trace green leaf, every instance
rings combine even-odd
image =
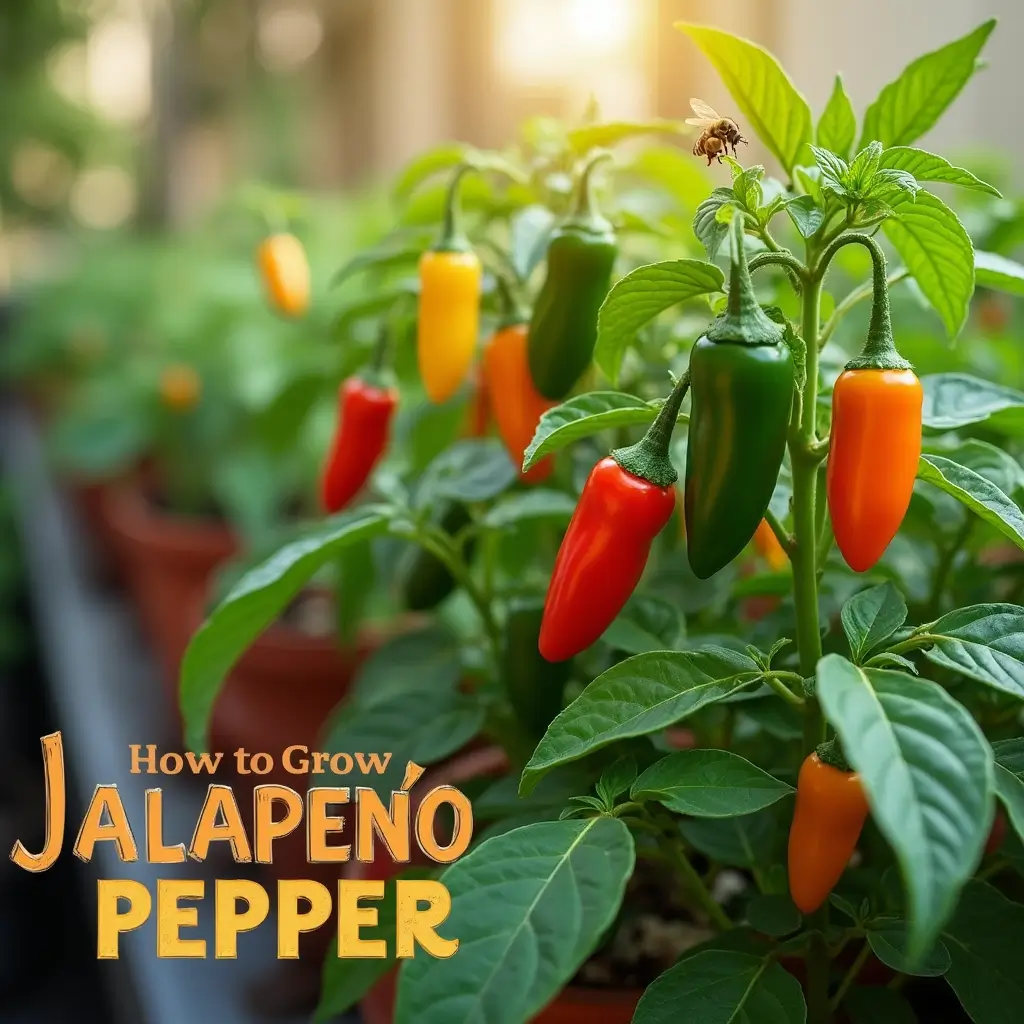
[[[708,262],[689,259],[681,259],[639,267],[614,284],[600,309],[594,359],[613,385],[617,380],[625,351],[634,341],[638,330],[661,312],[669,307],[724,288],[724,275],[720,268]]]
[[[433,872],[426,868],[406,868],[398,877],[385,881],[385,891],[382,900],[366,900],[362,905],[377,908],[377,924],[360,927],[360,938],[364,940],[384,939],[388,944],[389,955],[381,959],[358,958],[337,958],[337,937],[332,940],[324,961],[320,999],[314,1018],[315,1024],[325,1024],[355,1006],[377,982],[393,968],[396,962],[393,949],[396,923],[396,883],[398,879],[419,879],[431,877]]]
[[[410,760],[424,766],[436,763],[461,749],[479,733],[484,719],[484,707],[478,698],[451,689],[427,692],[398,691],[367,705],[354,702],[344,703],[334,714],[325,729],[324,747],[330,752],[373,751],[392,751],[391,768],[398,768]]]
[[[950,430],[973,424],[986,422],[995,417],[991,425],[997,429],[1007,418],[996,415],[1006,410],[1024,409],[1024,392],[962,373],[939,373],[926,375],[921,378],[924,394],[922,417],[924,426],[934,430]],[[1018,417],[1018,422],[1024,422],[1024,417]]]
[[[399,172],[392,187],[392,194],[396,201],[401,202],[406,201],[422,183],[439,174],[453,169],[467,157],[470,149],[461,143],[445,143],[415,157]]]
[[[921,629],[925,638],[934,643],[923,651],[925,656],[937,665],[1024,700],[1024,608],[1014,604],[997,603],[976,605],[954,610]]]
[[[442,500],[470,503],[490,500],[508,488],[517,479],[517,471],[502,443],[496,438],[471,438],[458,441],[448,447],[426,468],[416,493],[416,507],[423,508]]]
[[[617,759],[605,769],[596,785],[596,793],[608,808],[613,807],[617,798],[628,791],[637,777],[637,767],[635,758],[628,754]]]
[[[387,510],[377,506],[368,506],[328,519],[310,535],[287,545],[241,578],[191,639],[182,662],[179,687],[180,706],[185,726],[185,743],[194,751],[205,750],[210,714],[226,675],[249,646],[288,606],[317,571],[350,544],[366,541],[385,532],[389,521]]]
[[[693,223],[694,234],[706,250],[709,259],[715,259],[728,233],[728,223],[718,217],[724,208],[737,201],[732,188],[719,187],[714,189],[710,197],[700,203],[695,212]]]
[[[714,28],[678,22],[676,27],[690,36],[714,65],[738,106],[764,144],[776,157],[787,172],[791,173],[803,146],[812,140],[811,109],[774,56],[757,44]]]
[[[1008,496],[1013,496],[1021,485],[1024,478],[1024,471],[1015,457],[1005,450],[987,442],[974,438],[968,438],[955,447],[941,449],[938,453],[949,458],[953,461],[974,471],[996,486]]]
[[[661,147],[644,147],[627,166],[629,172],[661,188],[687,213],[695,210],[705,200],[709,186],[709,178],[690,154],[675,148]]]
[[[1024,1019],[1024,974],[1021,970],[1020,951],[1024,943],[1024,906],[1011,901],[995,889],[981,882],[972,882],[966,887],[955,916],[946,929],[943,938],[951,959],[951,966],[945,977],[975,1024],[1015,1024]]]
[[[543,260],[549,239],[557,218],[547,207],[538,204],[525,207],[511,219],[510,230],[509,257],[516,272],[523,281],[529,280],[534,268]]]
[[[901,867],[910,907],[909,959],[918,963],[933,945],[941,927],[955,907],[959,891],[977,866],[990,824],[993,779],[992,756],[987,741],[967,710],[936,684],[893,671],[858,668],[834,653],[818,662],[817,694],[829,722],[835,727],[850,765],[860,773],[874,821],[893,849]]]
[[[967,170],[952,164],[944,158],[921,149],[904,146],[895,146],[884,151],[881,156],[880,168],[900,170],[911,174],[917,181],[942,182],[986,193],[1001,198],[999,191],[991,185],[983,181]]]
[[[755,896],[747,905],[746,914],[748,923],[760,933],[774,937],[783,937],[797,931],[802,924],[802,915],[788,894],[775,893]]]
[[[734,817],[758,811],[793,792],[792,788],[738,755],[724,750],[696,749],[675,752],[657,762],[642,773],[632,787],[631,798],[636,801],[656,800],[677,814],[701,817]]]
[[[996,486],[974,471],[943,457],[935,455],[922,455],[919,464],[917,478],[933,484],[955,498],[1019,547],[1024,548],[1024,517],[1019,506]]]
[[[1024,836],[1024,779],[997,761],[995,768],[995,791],[998,798],[1005,807],[1010,821],[1018,836]]]
[[[866,111],[861,138],[861,146],[872,140],[880,140],[886,147],[908,145],[932,128],[977,69],[977,58],[996,23],[994,19],[984,23],[969,34],[937,50],[924,55],[908,65],[897,79],[886,86]]]
[[[1015,775],[1024,779],[1024,737],[1016,737],[1008,739],[997,741],[992,744],[996,762],[1006,768]]]
[[[1024,266],[1017,262],[995,253],[983,251],[975,251],[975,269],[977,285],[1019,296],[1024,295]]]
[[[818,230],[824,220],[824,212],[809,195],[800,195],[785,203],[786,210],[802,237],[809,238]]]
[[[444,937],[457,937],[461,947],[456,955],[444,960],[421,955],[407,961],[400,972],[395,1017],[395,1024],[519,1024],[534,1017],[574,975],[615,918],[634,865],[634,844],[626,826],[615,818],[599,817],[581,821],[545,822],[522,827],[488,840],[446,870],[441,879],[452,895],[451,914],[438,930]]]
[[[533,488],[529,490],[510,494],[500,499],[483,517],[482,524],[486,529],[504,530],[524,522],[533,521],[567,521],[572,515],[576,506],[576,501],[566,493],[549,489]]]
[[[523,772],[519,791],[528,795],[541,777],[556,766],[573,761],[619,740],[646,735],[673,725],[704,706],[722,699],[759,678],[761,670],[749,656],[716,646],[683,652],[655,652],[638,655],[618,663],[592,681],[575,700],[554,719]]]
[[[549,410],[541,417],[534,436],[524,454],[523,471],[527,471],[543,456],[562,449],[574,441],[600,432],[606,429],[649,424],[656,418],[658,406],[644,401],[630,394],[614,392],[591,392],[573,397]]]
[[[818,146],[832,151],[844,159],[848,159],[856,136],[856,118],[852,104],[844,89],[841,75],[837,74],[834,83],[833,91],[818,122],[816,136]]]
[[[789,800],[755,813],[731,818],[687,818],[680,825],[680,831],[687,842],[712,860],[724,865],[756,869],[785,856],[786,835],[792,816],[793,801]]]
[[[386,640],[361,665],[353,683],[352,693],[361,706],[365,707],[419,690],[433,693],[454,690],[462,676],[463,670],[460,654],[460,639],[436,624],[419,629],[401,633]]]
[[[901,994],[890,989],[872,986],[850,989],[843,1001],[843,1007],[850,1019],[850,1024],[918,1024],[918,1019],[909,1005]]]
[[[699,1024],[763,1024],[805,1024],[806,1006],[799,981],[772,960],[744,953],[709,950],[687,958],[658,977],[646,990],[633,1017],[633,1024],[679,1024],[683,1021]]]
[[[645,122],[612,122],[601,124],[586,125],[569,131],[567,137],[570,146],[577,154],[583,154],[594,148],[609,148],[623,141],[646,135],[688,135],[693,130],[682,121],[659,119]]]
[[[378,248],[369,249],[353,257],[337,271],[331,280],[330,286],[335,287],[359,273],[367,271],[382,271],[405,266],[410,268],[415,266],[429,243],[425,238],[423,241],[412,245],[398,246],[393,242],[383,245]]]
[[[647,595],[634,595],[602,636],[601,640],[616,650],[631,654],[642,654],[654,651],[674,650],[678,647],[685,631],[682,617],[676,605],[664,599]]]
[[[905,921],[880,919],[873,922],[866,935],[873,952],[881,962],[899,973],[922,977],[935,977],[943,975],[950,967],[950,955],[940,939],[919,963],[915,964],[907,958],[907,929]]]
[[[850,647],[854,664],[861,664],[870,652],[903,625],[907,617],[907,608],[903,596],[890,581],[857,593],[842,608],[841,617],[843,628]]]
[[[904,203],[896,213],[883,222],[883,229],[924,295],[939,315],[950,337],[955,339],[966,320],[974,287],[974,252],[971,240],[954,212],[933,194],[921,191],[913,203]]]

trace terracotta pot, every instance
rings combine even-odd
[[[123,485],[123,479],[116,482],[83,480],[72,477],[66,481],[65,486],[72,500],[79,517],[92,543],[96,558],[96,567],[103,583],[127,585],[127,569],[121,544],[108,516],[107,494],[113,487]]]
[[[638,990],[603,990],[571,987],[566,989],[533,1019],[532,1024],[630,1024],[642,993]],[[417,792],[424,794],[437,785],[451,784],[457,787],[461,783],[484,776],[502,774],[509,768],[504,752],[497,748],[482,748],[462,755],[420,780],[413,792],[414,801]],[[363,1024],[392,1024],[397,976],[397,968],[379,981],[367,994],[360,1005]],[[351,878],[387,879],[399,869],[387,855],[369,864],[352,862],[346,875]]]
[[[191,610],[207,591],[210,579],[216,567],[235,553],[237,546],[233,533],[223,523],[177,516],[160,511],[147,498],[140,484],[134,481],[113,488],[104,493],[104,510],[147,636],[156,649],[164,679],[175,708],[179,662],[192,632]]]

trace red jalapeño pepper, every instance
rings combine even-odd
[[[398,403],[398,389],[355,375],[344,382],[339,390],[339,415],[338,428],[325,464],[321,480],[321,498],[324,509],[329,513],[338,512],[348,505],[364,486],[387,447],[391,420]]]
[[[545,604],[539,640],[539,652],[550,662],[566,661],[594,643],[618,615],[642,576],[653,540],[669,521],[675,505],[677,474],[668,456],[669,442],[689,380],[688,373],[681,378],[644,438],[629,448],[619,449],[597,463],[589,476],[558,553]]]

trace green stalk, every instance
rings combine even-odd
[[[806,380],[799,421],[791,433],[790,448],[793,479],[793,501],[794,541],[792,555],[797,642],[801,674],[806,678],[813,676],[822,653],[819,621],[817,555],[818,531],[817,505],[818,459],[815,454],[818,380],[819,371],[817,338],[820,326],[820,302],[823,274],[811,272],[805,281],[802,297],[802,335],[806,344]],[[831,1017],[828,992],[830,962],[825,937],[827,926],[827,904],[814,915],[808,962],[808,1024],[827,1024]],[[826,737],[825,722],[817,698],[808,695],[804,708],[804,755],[810,754]]]

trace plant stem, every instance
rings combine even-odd
[[[802,295],[802,316],[801,331],[806,350],[806,379],[802,403],[799,407],[799,421],[792,425],[789,446],[792,466],[794,539],[792,554],[794,598],[800,671],[805,678],[813,676],[822,653],[819,620],[817,559],[818,531],[817,500],[818,466],[816,422],[819,367],[819,351],[816,341],[819,333],[822,271],[811,271],[805,280]],[[808,956],[808,1024],[827,1024],[831,1017],[828,995],[830,958],[825,938],[828,922],[827,904],[814,915],[814,926]],[[826,737],[825,721],[817,698],[808,697],[804,706],[804,756],[814,750]],[[813,267],[812,254],[808,245],[808,264]]]
[[[856,305],[873,295],[873,282],[867,282],[852,291],[837,304],[831,316],[822,328],[818,340],[819,349],[824,347],[845,315]],[[909,277],[909,271],[903,266],[888,275],[887,283],[890,287]]]
[[[930,593],[928,598],[926,616],[930,619],[936,618],[941,614],[942,597],[947,585],[958,554],[969,538],[977,518],[969,512],[965,514],[964,522],[949,546],[943,550],[936,568]]]
[[[768,673],[764,678],[766,683],[784,700],[791,705],[802,708],[805,704],[805,700],[792,691],[779,677],[783,673]],[[796,675],[794,674],[786,673],[786,675]],[[799,680],[800,677],[795,677]]]
[[[871,944],[865,940],[863,947],[845,975],[830,1004],[830,1012],[834,1013],[839,1007],[847,992],[854,982],[867,961],[871,954]]]
[[[500,632],[494,618],[490,603],[474,581],[460,553],[442,531],[432,529],[428,532],[418,533],[409,538],[437,557],[446,567],[459,585],[463,587],[479,613],[490,642],[496,663],[500,658],[501,642]]]
[[[793,538],[786,530],[781,521],[770,508],[765,511],[764,516],[779,543],[788,555],[793,543]]]
[[[681,877],[687,890],[694,898],[715,926],[720,930],[730,930],[733,924],[722,908],[713,898],[699,875],[693,867],[681,846],[678,842],[670,840],[662,844],[663,848],[668,855],[672,865]]]

